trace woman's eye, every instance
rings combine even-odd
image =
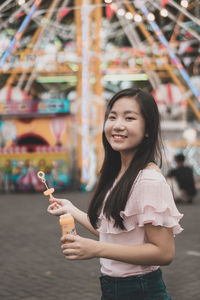
[[[135,118],[133,117],[127,117],[126,120],[135,120]]]
[[[110,120],[114,120],[116,118],[113,116],[109,116],[108,119]]]

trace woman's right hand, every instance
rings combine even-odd
[[[68,213],[72,213],[73,207],[74,207],[70,200],[65,199],[61,199],[53,198],[53,200],[51,200],[51,204],[48,207],[47,211],[51,214],[57,216],[59,216]]]

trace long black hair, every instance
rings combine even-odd
[[[113,218],[114,220],[114,226],[125,230],[123,220],[120,215],[120,211],[123,211],[126,205],[130,191],[137,176],[140,170],[144,169],[149,162],[154,162],[162,166],[162,158],[160,146],[161,141],[160,136],[160,119],[157,105],[153,97],[148,93],[140,89],[131,88],[120,91],[114,95],[108,104],[105,115],[104,126],[112,107],[117,100],[121,98],[130,98],[135,100],[139,104],[141,112],[145,122],[145,131],[148,135],[148,137],[144,137],[137,149],[137,151],[132,160],[129,166],[119,181],[112,190],[107,199],[104,208],[104,214],[108,219]],[[119,152],[112,149],[106,138],[104,130],[102,135],[104,150],[105,152],[103,164],[100,173],[100,178],[88,209],[88,215],[91,223],[94,228],[98,228],[98,218],[106,195],[108,191],[112,186],[121,168],[121,157]]]

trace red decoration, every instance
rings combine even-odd
[[[161,0],[161,6],[164,7],[167,3],[168,5],[169,0]]]
[[[106,17],[110,20],[112,17],[115,11],[112,7],[112,4],[107,4],[106,7]]]
[[[26,14],[24,12],[20,12],[14,17],[17,19]]]
[[[58,15],[58,19],[60,20],[68,14],[71,10],[70,8],[61,8],[59,11]]]
[[[194,52],[194,50],[191,46],[187,48],[186,51],[186,52],[190,53]]]

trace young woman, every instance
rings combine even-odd
[[[163,281],[160,266],[170,264],[174,257],[175,250],[174,235],[183,231],[178,222],[182,216],[176,208],[170,189],[158,166],[161,162],[159,113],[154,98],[149,94],[139,89],[126,89],[115,94],[109,103],[106,111],[103,134],[103,141],[105,156],[98,184],[88,210],[87,214],[75,207],[69,200],[55,198],[48,208],[49,214],[58,215],[70,212],[78,222],[99,237],[99,241],[70,235],[62,237],[62,250],[68,260],[85,259],[99,257],[101,265],[101,275],[100,279],[102,292],[102,299],[108,299],[127,300],[131,299],[142,300],[171,300]]]

